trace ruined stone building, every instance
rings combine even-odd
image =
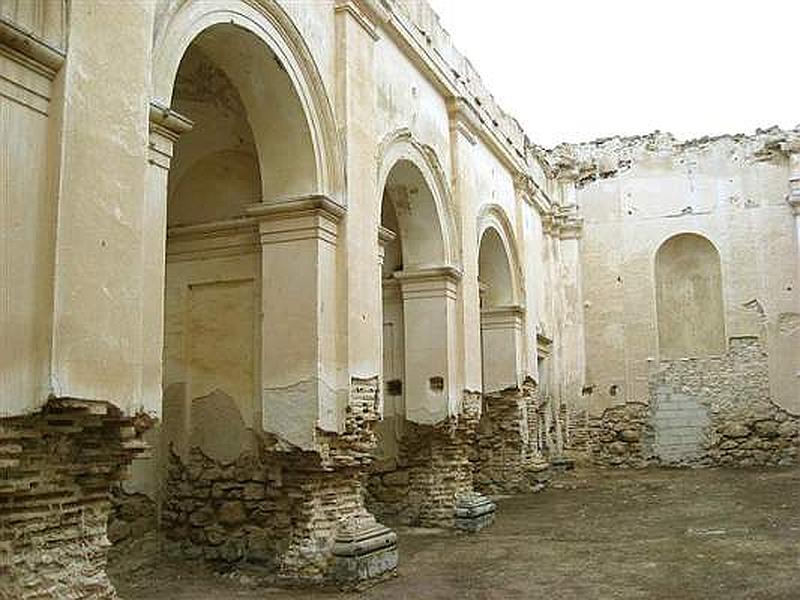
[[[261,563],[289,583],[379,578],[397,566],[394,523],[481,529],[495,508],[485,494],[536,490],[548,461],[571,460],[628,466],[652,464],[785,464],[797,460],[800,356],[799,226],[800,133],[776,130],[682,143],[661,134],[543,150],[532,143],[513,118],[502,111],[424,2],[393,0],[140,0],[125,2],[0,0],[0,159],[2,249],[0,256],[0,598],[114,596],[105,571],[108,540],[119,544],[149,528],[159,531],[160,551],[208,561]]]

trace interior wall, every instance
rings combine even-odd
[[[633,140],[625,151],[631,162],[617,174],[583,184],[576,195],[584,221],[581,256],[582,287],[585,303],[587,371],[586,383],[591,389],[591,410],[597,414],[608,407],[625,402],[646,402],[648,395],[647,379],[658,357],[655,264],[657,247],[674,235],[690,232],[707,237],[719,251],[725,336],[759,336],[768,354],[771,398],[788,411],[800,411],[800,396],[797,392],[797,373],[800,368],[800,310],[800,296],[796,279],[794,223],[786,199],[790,179],[786,157],[764,149],[768,135],[747,138],[728,137],[676,147],[673,142],[657,136]],[[704,315],[699,326],[706,327],[714,315]],[[718,322],[712,329],[718,333],[721,326]]]

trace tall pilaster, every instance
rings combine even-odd
[[[154,415],[161,415],[163,349],[164,341],[164,293],[168,189],[168,176],[174,145],[181,134],[189,131],[192,126],[191,121],[166,107],[151,102],[149,114],[148,166],[141,225],[142,249],[142,347],[139,395],[141,406]]]

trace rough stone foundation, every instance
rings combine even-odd
[[[370,530],[377,524],[364,505],[363,482],[375,443],[373,425],[378,416],[376,379],[354,381],[343,435],[319,432],[320,452],[304,452],[284,446],[270,436],[261,436],[258,451],[242,453],[234,462],[223,464],[208,457],[198,448],[192,448],[185,464],[175,453],[170,456],[165,507],[162,515],[168,551],[190,557],[225,563],[247,562],[261,565],[273,571],[283,581],[308,583],[321,582],[335,576],[334,546],[338,530],[344,527],[352,538],[354,522]],[[381,574],[369,570],[369,575],[384,575],[396,567],[396,552],[393,566],[384,560]]]
[[[490,494],[523,492],[541,489],[539,473],[544,465],[541,449],[541,406],[536,395],[535,385],[529,383],[521,389],[515,388],[485,395],[483,399],[483,408],[479,425],[475,458],[475,489],[483,493]]]
[[[790,413],[770,401],[766,354],[758,337],[730,338],[727,353],[717,356],[663,361],[651,375],[649,384],[651,400],[649,404],[632,402],[607,409],[601,416],[591,419],[589,431],[593,462],[603,466],[641,467],[653,464],[669,466],[753,466],[797,464],[800,453],[800,416]]]
[[[62,399],[50,401],[37,415],[4,419],[0,424],[0,598],[19,600],[31,598],[113,598],[116,594],[105,572],[108,542],[106,526],[110,510],[109,489],[124,476],[124,468],[144,446],[138,440],[133,422],[108,403]]]
[[[120,484],[112,487],[110,496],[111,508],[108,521],[108,530],[107,535],[110,542],[116,544],[143,537],[157,529],[157,504],[145,494],[137,493],[126,493]]]
[[[653,434],[650,422],[650,407],[646,403],[631,402],[606,409],[600,417],[590,418],[588,434],[591,457],[595,464],[602,466],[641,468],[658,462],[652,451],[652,442]]]
[[[368,482],[368,506],[373,513],[389,522],[430,527],[453,527],[455,523],[455,509],[458,499],[473,492],[473,467],[470,458],[474,451],[481,404],[481,395],[477,393],[466,393],[461,414],[431,427],[407,422],[405,434],[400,442],[399,454],[396,460],[376,466]]]

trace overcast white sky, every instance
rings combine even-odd
[[[429,0],[459,49],[469,58],[501,106],[517,118],[535,142],[548,147],[563,141],[582,141],[618,134],[631,135],[661,129],[683,139],[724,133],[753,132],[756,128],[778,125],[788,129],[800,125],[800,0],[511,0]]]

